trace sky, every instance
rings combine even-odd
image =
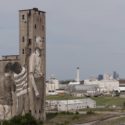
[[[91,76],[98,76],[98,74],[103,74],[105,73],[112,74],[113,71],[117,71],[121,78],[125,78],[125,0],[12,0],[8,2],[8,0],[0,0],[0,55],[11,55],[19,54],[19,19],[18,15],[19,10],[26,9],[31,9],[35,7],[40,8],[38,9],[46,12],[46,43],[47,63],[46,67],[47,75],[47,80],[53,74],[58,80],[64,80],[75,79],[76,75],[76,67],[80,67],[80,78],[81,80],[89,78]]]

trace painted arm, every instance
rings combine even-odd
[[[29,61],[29,77],[31,85],[32,85],[35,92],[35,94],[38,98],[39,94],[39,91],[38,90],[35,82],[33,72],[34,74],[35,65],[35,61],[34,54],[32,54]]]
[[[39,93],[36,85],[35,82],[34,78],[33,73],[30,73],[29,75],[30,81],[32,85],[35,92],[36,97],[40,96],[39,95]]]

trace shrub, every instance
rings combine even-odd
[[[47,119],[51,119],[57,116],[58,114],[58,112],[54,113],[47,113],[46,115]]]
[[[74,113],[77,115],[80,113],[77,111]]]
[[[95,114],[94,111],[90,110],[88,110],[87,113],[87,115]]]
[[[74,115],[72,118],[72,120],[78,120],[79,118],[79,116],[78,115]]]
[[[3,121],[3,125],[41,125],[44,123],[42,121],[38,121],[29,113],[27,114],[23,115],[25,116],[19,116],[21,115],[16,116],[9,120],[5,120]]]
[[[125,100],[123,103],[123,109],[125,109]]]

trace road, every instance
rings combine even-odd
[[[80,124],[74,124],[77,125],[93,125],[97,122],[95,121],[96,122],[92,122]]]
[[[105,118],[100,120],[96,120],[92,122],[85,123],[81,124],[74,124],[77,125],[100,125],[100,123],[104,121],[108,121],[117,119],[121,117],[125,117],[125,113],[120,113],[119,115],[119,112],[116,116],[116,114],[110,117]]]

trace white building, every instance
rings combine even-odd
[[[74,96],[80,97],[85,96],[99,96],[100,94],[99,87],[95,84],[88,85],[80,84],[78,85],[71,85],[67,86],[66,92]]]
[[[112,79],[107,80],[103,79],[105,80],[84,80],[84,84],[87,85],[93,85],[94,84],[99,86],[100,92],[112,92],[114,90],[119,90],[119,81]]]
[[[125,92],[125,79],[120,79],[119,82],[119,91],[121,92]]]
[[[113,76],[109,74],[104,74],[103,77],[104,80],[113,80]]]
[[[87,99],[82,99],[68,100],[47,100],[46,103],[48,104],[46,104],[48,108],[46,109],[50,110],[65,111],[77,111],[81,109],[88,108],[96,108],[96,102],[93,100],[89,98],[85,98]]]
[[[59,89],[59,80],[55,79],[57,78],[51,77],[50,79],[46,84],[46,94],[49,95],[56,95],[58,93],[55,91]]]
[[[76,85],[80,84],[80,68],[78,66],[76,72],[76,77],[75,81],[71,82],[69,82],[69,85]]]

